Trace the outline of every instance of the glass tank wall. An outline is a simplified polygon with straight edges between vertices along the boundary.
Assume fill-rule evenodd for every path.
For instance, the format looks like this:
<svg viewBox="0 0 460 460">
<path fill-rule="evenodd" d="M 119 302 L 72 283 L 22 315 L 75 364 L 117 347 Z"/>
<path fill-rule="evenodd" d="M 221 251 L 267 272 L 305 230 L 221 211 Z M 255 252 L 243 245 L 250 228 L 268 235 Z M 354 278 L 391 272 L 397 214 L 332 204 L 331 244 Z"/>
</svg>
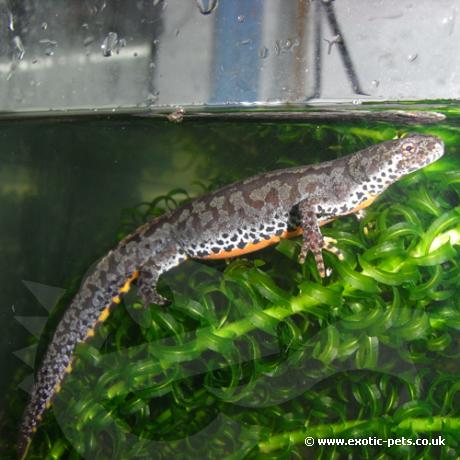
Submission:
<svg viewBox="0 0 460 460">
<path fill-rule="evenodd" d="M 291 0 L 284 2 L 277 0 L 224 1 L 212 0 L 140 0 L 136 2 L 97 0 L 57 2 L 52 0 L 29 0 L 0 2 L 0 74 L 0 112 L 60 113 L 87 111 L 155 112 L 177 106 L 200 109 L 211 106 L 275 106 L 286 104 L 322 103 L 408 100 L 457 98 L 458 88 L 455 75 L 459 73 L 458 48 L 460 29 L 457 25 L 458 5 L 457 0 L 439 0 L 434 6 L 431 0 Z"/>
</svg>

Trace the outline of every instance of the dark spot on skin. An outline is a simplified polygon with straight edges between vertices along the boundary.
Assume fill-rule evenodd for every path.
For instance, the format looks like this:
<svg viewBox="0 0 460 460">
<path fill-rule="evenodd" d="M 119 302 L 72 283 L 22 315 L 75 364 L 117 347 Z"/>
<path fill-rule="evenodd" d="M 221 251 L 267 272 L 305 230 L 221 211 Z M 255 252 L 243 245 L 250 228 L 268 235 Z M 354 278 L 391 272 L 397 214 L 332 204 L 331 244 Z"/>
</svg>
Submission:
<svg viewBox="0 0 460 460">
<path fill-rule="evenodd" d="M 229 234 L 227 233 L 223 233 L 222 236 L 224 239 L 228 238 L 229 236 Z"/>
<path fill-rule="evenodd" d="M 259 239 L 255 239 L 251 242 L 254 244 L 256 244 L 260 242 L 260 240 Z"/>
<path fill-rule="evenodd" d="M 234 249 L 234 245 L 228 245 L 230 246 L 226 246 L 225 249 L 224 247 L 225 251 L 229 252 L 233 250 Z"/>
<path fill-rule="evenodd" d="M 278 230 L 275 232 L 276 237 L 277 236 L 279 236 L 283 234 L 284 230 L 282 229 Z"/>
<path fill-rule="evenodd" d="M 252 240 L 253 240 L 257 237 L 255 233 L 250 233 L 249 235 Z"/>
<path fill-rule="evenodd" d="M 191 243 L 191 245 L 190 245 L 192 249 L 196 249 L 197 245 L 195 243 Z"/>
<path fill-rule="evenodd" d="M 240 228 L 237 229 L 238 233 L 238 234 L 242 235 L 244 233 L 242 229 Z"/>
<path fill-rule="evenodd" d="M 222 240 L 217 240 L 216 243 L 220 245 L 223 245 L 224 243 L 224 241 Z"/>
<path fill-rule="evenodd" d="M 344 205 L 340 208 L 341 212 L 346 212 L 348 210 L 348 206 L 346 205 Z"/>
<path fill-rule="evenodd" d="M 267 226 L 269 227 L 266 227 L 266 231 L 270 233 L 274 232 L 275 231 L 275 227 L 271 226 Z"/>
<path fill-rule="evenodd" d="M 216 254 L 220 252 L 221 249 L 218 247 L 212 247 L 211 249 L 213 253 L 217 253 Z"/>
<path fill-rule="evenodd" d="M 239 239 L 238 238 L 237 235 L 233 235 L 230 239 L 230 241 L 235 242 Z"/>
<path fill-rule="evenodd" d="M 264 234 L 262 235 L 263 239 L 268 240 L 272 237 L 271 236 L 267 234 Z"/>
<path fill-rule="evenodd" d="M 209 254 L 205 251 L 198 251 L 197 254 L 198 257 L 204 257 Z"/>
<path fill-rule="evenodd" d="M 246 247 L 246 243 L 244 242 L 239 242 L 237 246 L 239 249 L 244 249 Z"/>
<path fill-rule="evenodd" d="M 356 195 L 358 199 L 361 199 L 364 195 L 365 194 L 361 192 L 357 192 Z"/>
</svg>

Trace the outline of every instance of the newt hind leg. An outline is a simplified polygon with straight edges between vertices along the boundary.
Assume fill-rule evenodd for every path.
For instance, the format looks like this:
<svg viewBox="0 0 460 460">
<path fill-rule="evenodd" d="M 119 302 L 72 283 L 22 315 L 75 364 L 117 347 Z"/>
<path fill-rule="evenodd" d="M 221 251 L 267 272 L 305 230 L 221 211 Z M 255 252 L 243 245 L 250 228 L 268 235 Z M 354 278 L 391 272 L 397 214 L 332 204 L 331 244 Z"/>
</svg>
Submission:
<svg viewBox="0 0 460 460">
<path fill-rule="evenodd" d="M 187 259 L 185 252 L 175 244 L 171 244 L 155 254 L 142 265 L 139 271 L 139 275 L 137 285 L 138 294 L 146 307 L 150 304 L 165 305 L 171 302 L 167 299 L 157 292 L 157 284 L 160 276 L 172 268 L 178 265 Z"/>
<path fill-rule="evenodd" d="M 144 266 L 140 271 L 138 280 L 137 285 L 137 289 L 138 293 L 145 307 L 152 303 L 160 305 L 165 305 L 169 303 L 168 299 L 158 293 L 156 287 L 159 277 L 161 274 L 161 269 L 153 263 Z"/>
</svg>

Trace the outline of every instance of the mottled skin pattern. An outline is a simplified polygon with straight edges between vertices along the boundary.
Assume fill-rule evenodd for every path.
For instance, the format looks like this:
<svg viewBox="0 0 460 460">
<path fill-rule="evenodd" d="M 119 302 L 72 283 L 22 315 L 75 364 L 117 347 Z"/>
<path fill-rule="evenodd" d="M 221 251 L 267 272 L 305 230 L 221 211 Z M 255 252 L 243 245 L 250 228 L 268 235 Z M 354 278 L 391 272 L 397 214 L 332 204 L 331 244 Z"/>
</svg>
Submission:
<svg viewBox="0 0 460 460">
<path fill-rule="evenodd" d="M 75 345 L 94 335 L 94 328 L 108 316 L 110 307 L 120 302 L 120 295 L 128 291 L 133 280 L 137 279 L 138 291 L 144 302 L 162 304 L 167 301 L 156 292 L 156 285 L 160 275 L 189 258 L 211 259 L 237 256 L 254 251 L 288 237 L 302 234 L 304 239 L 298 261 L 303 262 L 308 252 L 313 252 L 320 276 L 326 275 L 321 250 L 326 249 L 340 256 L 340 251 L 333 246 L 334 241 L 323 238 L 320 226 L 340 216 L 358 212 L 370 204 L 390 185 L 403 176 L 427 165 L 442 156 L 444 149 L 442 141 L 434 136 L 412 134 L 401 139 L 384 142 L 345 157 L 324 163 L 273 171 L 243 180 L 218 190 L 145 224 L 123 240 L 98 264 L 93 272 L 84 282 L 59 324 L 37 375 L 30 402 L 25 411 L 19 442 L 20 457 L 24 459 L 32 436 L 45 411 L 58 391 L 65 374 L 70 371 Z"/>
</svg>

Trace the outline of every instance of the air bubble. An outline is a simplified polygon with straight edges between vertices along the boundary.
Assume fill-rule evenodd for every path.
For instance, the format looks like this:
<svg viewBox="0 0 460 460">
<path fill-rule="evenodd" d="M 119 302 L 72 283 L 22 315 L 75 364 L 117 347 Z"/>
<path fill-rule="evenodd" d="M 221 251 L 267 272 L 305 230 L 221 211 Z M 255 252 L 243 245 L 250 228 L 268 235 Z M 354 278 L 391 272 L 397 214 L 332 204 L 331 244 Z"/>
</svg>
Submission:
<svg viewBox="0 0 460 460">
<path fill-rule="evenodd" d="M 101 45 L 102 53 L 104 57 L 108 57 L 112 56 L 114 52 L 119 52 L 120 47 L 125 46 L 126 42 L 122 39 L 118 40 L 118 34 L 115 32 L 109 32 Z"/>
<path fill-rule="evenodd" d="M 294 39 L 288 38 L 284 40 L 275 40 L 275 51 L 276 55 L 278 55 L 291 52 L 294 49 L 299 46 L 300 46 L 300 41 L 296 38 Z"/>
<path fill-rule="evenodd" d="M 25 49 L 22 42 L 21 38 L 18 36 L 14 36 L 13 41 L 15 52 L 15 58 L 17 61 L 21 61 L 24 57 L 25 53 Z"/>
<path fill-rule="evenodd" d="M 10 31 L 14 31 L 15 29 L 14 21 L 14 17 L 11 11 L 8 11 L 8 28 Z"/>
<path fill-rule="evenodd" d="M 45 50 L 45 55 L 49 56 L 53 56 L 56 50 L 58 44 L 56 41 L 48 39 L 43 39 L 39 40 L 39 42 L 40 44 L 45 45 L 47 46 Z"/>
<path fill-rule="evenodd" d="M 252 43 L 252 40 L 250 39 L 244 39 L 236 43 L 240 46 L 248 45 Z"/>
<path fill-rule="evenodd" d="M 197 5 L 201 14 L 205 15 L 209 15 L 210 14 L 216 9 L 218 2 L 218 0 L 196 0 Z"/>
<path fill-rule="evenodd" d="M 259 56 L 262 60 L 263 59 L 267 58 L 269 51 L 267 47 L 261 47 L 259 50 Z"/>
</svg>

